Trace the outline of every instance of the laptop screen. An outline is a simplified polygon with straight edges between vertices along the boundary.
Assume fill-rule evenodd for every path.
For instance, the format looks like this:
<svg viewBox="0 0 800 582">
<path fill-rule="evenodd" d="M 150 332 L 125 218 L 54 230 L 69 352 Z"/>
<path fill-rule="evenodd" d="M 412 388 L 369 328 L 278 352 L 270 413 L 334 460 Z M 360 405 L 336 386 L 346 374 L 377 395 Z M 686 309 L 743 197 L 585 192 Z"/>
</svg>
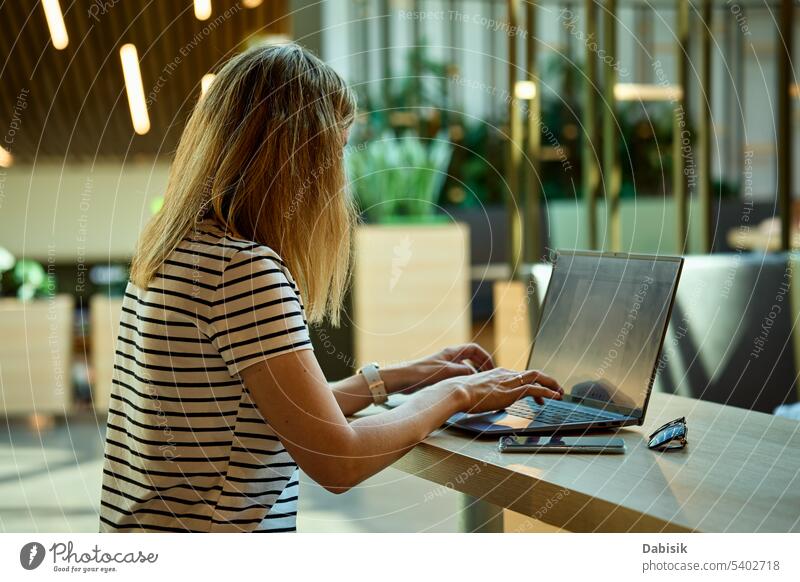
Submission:
<svg viewBox="0 0 800 582">
<path fill-rule="evenodd" d="M 635 416 L 641 416 L 647 400 L 681 265 L 681 259 L 574 252 L 559 252 L 549 284 L 529 367 L 543 370 L 560 382 L 566 394 L 591 406 L 607 408 Z"/>
</svg>

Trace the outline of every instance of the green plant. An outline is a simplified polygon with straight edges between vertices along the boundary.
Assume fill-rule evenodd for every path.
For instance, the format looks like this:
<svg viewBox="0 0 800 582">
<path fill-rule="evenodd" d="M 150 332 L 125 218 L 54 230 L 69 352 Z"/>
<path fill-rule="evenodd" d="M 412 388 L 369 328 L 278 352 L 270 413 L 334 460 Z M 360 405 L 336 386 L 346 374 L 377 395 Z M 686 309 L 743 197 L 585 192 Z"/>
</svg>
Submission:
<svg viewBox="0 0 800 582">
<path fill-rule="evenodd" d="M 53 294 L 55 285 L 52 276 L 47 274 L 43 266 L 36 261 L 25 259 L 17 261 L 12 275 L 17 286 L 17 295 L 19 299 L 24 301 L 32 299 L 36 297 L 47 297 Z"/>
<path fill-rule="evenodd" d="M 433 216 L 452 156 L 452 146 L 443 134 L 432 140 L 424 140 L 410 133 L 396 138 L 392 132 L 386 132 L 380 139 L 367 143 L 365 147 L 349 152 L 346 158 L 349 176 L 362 212 L 373 222 L 384 222 L 391 217 L 402 216 L 418 219 Z"/>
<path fill-rule="evenodd" d="M 361 115 L 352 132 L 352 143 L 372 142 L 392 133 L 401 137 L 410 127 L 414 129 L 422 139 L 438 139 L 442 132 L 447 131 L 451 142 L 454 146 L 447 179 L 442 188 L 441 204 L 465 206 L 481 206 L 503 201 L 506 146 L 500 130 L 503 120 L 474 120 L 460 112 L 453 98 L 461 89 L 453 85 L 453 77 L 458 74 L 458 66 L 448 61 L 441 61 L 428 56 L 423 45 L 405 51 L 405 70 L 382 83 L 378 93 L 374 83 L 359 84 L 356 88 Z M 386 215 L 395 211 L 386 206 Z"/>
</svg>

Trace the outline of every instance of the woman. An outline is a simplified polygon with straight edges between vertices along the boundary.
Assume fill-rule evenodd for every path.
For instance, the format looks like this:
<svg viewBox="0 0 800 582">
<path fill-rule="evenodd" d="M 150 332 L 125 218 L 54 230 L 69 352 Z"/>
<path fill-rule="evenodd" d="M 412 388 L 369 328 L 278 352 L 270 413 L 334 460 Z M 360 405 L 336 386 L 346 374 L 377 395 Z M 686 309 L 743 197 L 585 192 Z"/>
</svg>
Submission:
<svg viewBox="0 0 800 582">
<path fill-rule="evenodd" d="M 299 468 L 331 492 L 343 492 L 394 462 L 456 412 L 500 410 L 523 396 L 560 398 L 559 384 L 539 371 L 519 373 L 494 368 L 490 356 L 476 345 L 458 346 L 404 366 L 368 367 L 363 373 L 329 385 L 312 351 L 307 322 L 329 317 L 336 324 L 346 288 L 354 210 L 346 192 L 342 153 L 356 109 L 354 96 L 334 70 L 296 45 L 254 48 L 235 57 L 222 69 L 186 124 L 171 171 L 163 207 L 146 227 L 139 242 L 123 306 L 108 423 L 100 521 L 102 531 L 295 531 Z M 351 421 L 347 417 L 384 397 L 384 392 L 416 391 L 407 403 L 391 411 Z"/>
</svg>

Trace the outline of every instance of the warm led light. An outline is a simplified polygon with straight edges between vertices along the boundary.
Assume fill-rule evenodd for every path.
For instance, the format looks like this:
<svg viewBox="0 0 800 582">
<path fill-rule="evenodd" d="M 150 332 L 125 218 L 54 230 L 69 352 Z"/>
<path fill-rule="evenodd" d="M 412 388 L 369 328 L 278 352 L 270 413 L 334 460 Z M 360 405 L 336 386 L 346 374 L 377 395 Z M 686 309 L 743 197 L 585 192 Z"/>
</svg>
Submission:
<svg viewBox="0 0 800 582">
<path fill-rule="evenodd" d="M 56 49 L 61 50 L 67 47 L 68 43 L 68 36 L 62 12 L 59 4 L 59 0 L 42 0 L 42 5 L 44 9 L 46 19 L 51 37 L 52 43 Z"/>
<path fill-rule="evenodd" d="M 262 4 L 263 0 L 242 0 L 242 5 L 246 8 L 254 8 L 259 6 Z"/>
<path fill-rule="evenodd" d="M 216 75 L 212 73 L 210 73 L 203 76 L 201 80 L 201 97 L 205 95 L 214 79 Z"/>
<path fill-rule="evenodd" d="M 150 122 L 146 104 L 137 50 L 133 44 L 125 44 L 120 49 L 120 55 L 131 117 L 134 129 L 137 134 L 144 135 L 150 130 Z"/>
<path fill-rule="evenodd" d="M 536 94 L 536 84 L 531 81 L 516 81 L 514 88 L 515 98 L 523 100 L 531 100 L 535 98 Z"/>
<path fill-rule="evenodd" d="M 212 13 L 211 0 L 194 0 L 194 11 L 195 15 L 198 20 L 206 20 L 210 17 Z"/>
<path fill-rule="evenodd" d="M 13 157 L 11 153 L 0 145 L 0 167 L 9 168 L 13 163 Z"/>
<path fill-rule="evenodd" d="M 614 95 L 616 100 L 621 101 L 674 101 L 679 99 L 683 96 L 682 88 L 678 86 L 669 85 L 636 84 L 630 83 L 617 83 L 614 88 Z"/>
</svg>

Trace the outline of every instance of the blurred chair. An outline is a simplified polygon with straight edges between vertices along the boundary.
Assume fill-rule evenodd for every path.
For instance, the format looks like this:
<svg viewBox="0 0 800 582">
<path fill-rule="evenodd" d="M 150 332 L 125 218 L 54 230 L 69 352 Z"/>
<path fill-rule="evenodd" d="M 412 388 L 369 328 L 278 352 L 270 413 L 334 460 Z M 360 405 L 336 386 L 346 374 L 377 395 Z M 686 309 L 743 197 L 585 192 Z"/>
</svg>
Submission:
<svg viewBox="0 0 800 582">
<path fill-rule="evenodd" d="M 797 306 L 791 281 L 797 267 L 786 254 L 734 253 L 687 257 L 665 342 L 656 383 L 658 390 L 770 413 L 779 405 L 797 401 L 797 374 L 795 344 L 792 331 L 797 317 Z"/>
</svg>

